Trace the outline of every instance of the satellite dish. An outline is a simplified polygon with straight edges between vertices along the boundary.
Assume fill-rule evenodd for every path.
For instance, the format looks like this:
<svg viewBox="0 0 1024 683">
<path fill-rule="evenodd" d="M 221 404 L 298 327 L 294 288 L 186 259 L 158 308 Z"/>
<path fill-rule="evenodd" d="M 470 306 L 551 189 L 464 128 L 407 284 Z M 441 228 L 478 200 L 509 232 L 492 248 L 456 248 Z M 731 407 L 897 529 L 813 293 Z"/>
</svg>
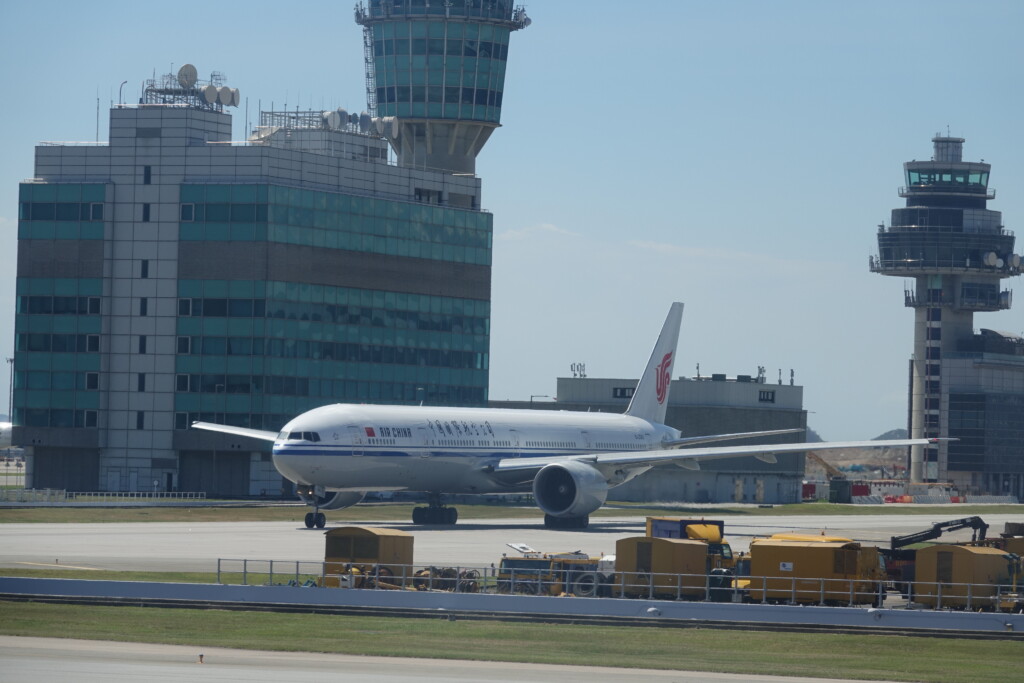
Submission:
<svg viewBox="0 0 1024 683">
<path fill-rule="evenodd" d="M 177 79 L 180 86 L 185 89 L 188 89 L 193 87 L 197 81 L 198 73 L 195 67 L 191 64 L 184 64 L 179 70 L 177 74 Z"/>
<path fill-rule="evenodd" d="M 346 126 L 349 122 L 349 115 L 346 109 L 339 107 L 337 110 L 338 117 L 339 115 L 340 126 Z"/>
<path fill-rule="evenodd" d="M 1010 258 L 1011 265 L 1015 268 L 1019 267 L 1021 263 L 1021 256 L 1017 254 L 1013 254 Z"/>
<path fill-rule="evenodd" d="M 368 113 L 364 112 L 360 114 L 359 120 L 360 132 L 366 133 L 370 131 L 372 123 L 372 119 Z"/>
<path fill-rule="evenodd" d="M 230 106 L 233 99 L 231 88 L 224 86 L 217 89 L 217 99 L 219 103 L 225 106 Z"/>
<path fill-rule="evenodd" d="M 208 85 L 202 89 L 202 94 L 205 101 L 209 104 L 215 104 L 218 100 L 218 88 L 213 85 Z"/>
<path fill-rule="evenodd" d="M 996 261 L 996 266 L 997 268 L 1001 268 L 1005 265 L 1003 259 L 999 258 Z"/>
<path fill-rule="evenodd" d="M 329 111 L 327 112 L 323 112 L 323 117 L 327 127 L 331 130 L 338 130 L 342 123 L 341 117 L 337 111 Z"/>
<path fill-rule="evenodd" d="M 236 88 L 232 88 L 231 91 L 232 95 L 232 99 L 231 106 L 237 107 L 240 103 L 240 91 Z"/>
</svg>

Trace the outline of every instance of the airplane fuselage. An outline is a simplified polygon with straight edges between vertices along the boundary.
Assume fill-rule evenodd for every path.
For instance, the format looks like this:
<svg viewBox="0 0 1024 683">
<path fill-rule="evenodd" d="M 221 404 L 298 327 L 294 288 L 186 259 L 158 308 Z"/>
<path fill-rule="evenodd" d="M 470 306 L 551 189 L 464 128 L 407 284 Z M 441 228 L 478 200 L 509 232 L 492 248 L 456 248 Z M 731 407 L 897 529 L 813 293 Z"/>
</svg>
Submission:
<svg viewBox="0 0 1024 683">
<path fill-rule="evenodd" d="M 678 436 L 678 430 L 639 418 L 611 413 L 413 406 L 409 407 L 337 404 L 310 410 L 287 424 L 273 445 L 273 463 L 285 477 L 300 484 L 321 486 L 329 490 L 402 490 L 453 493 L 485 493 L 529 490 L 532 477 L 497 476 L 492 465 L 511 458 L 545 458 L 611 452 L 648 451 Z"/>
</svg>

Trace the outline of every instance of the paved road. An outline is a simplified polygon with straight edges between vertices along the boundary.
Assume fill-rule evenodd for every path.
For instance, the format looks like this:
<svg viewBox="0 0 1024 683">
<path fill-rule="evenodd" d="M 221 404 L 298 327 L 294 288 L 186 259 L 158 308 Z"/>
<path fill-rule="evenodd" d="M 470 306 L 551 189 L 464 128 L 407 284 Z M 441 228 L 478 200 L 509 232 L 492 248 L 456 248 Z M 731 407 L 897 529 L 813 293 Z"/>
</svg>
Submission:
<svg viewBox="0 0 1024 683">
<path fill-rule="evenodd" d="M 299 522 L 295 522 L 171 523 L 43 524 L 0 524 L 0 568 L 59 565 L 101 569 L 151 571 L 215 571 L 217 558 L 320 562 L 324 555 L 323 531 L 305 529 Z M 525 543 L 544 552 L 582 551 L 595 556 L 614 553 L 617 539 L 644 534 L 644 517 L 599 519 L 586 531 L 550 531 L 537 521 L 508 519 L 460 522 L 455 528 L 428 528 L 367 520 L 359 523 L 383 525 L 415 533 L 415 561 L 416 565 L 483 566 L 498 562 L 508 542 Z M 960 516 L 953 507 L 941 520 L 921 515 L 832 516 L 813 519 L 789 516 L 746 517 L 739 515 L 712 517 L 726 519 L 726 535 L 736 551 L 747 550 L 751 538 L 782 531 L 846 536 L 864 542 L 888 546 L 889 537 L 925 529 L 935 522 Z M 990 536 L 1000 532 L 1005 521 L 1022 521 L 1019 516 L 981 515 L 991 525 Z M 970 529 L 943 535 L 944 540 L 969 540 Z"/>
<path fill-rule="evenodd" d="M 523 681 L 556 681 L 560 683 L 590 683 L 613 680 L 617 683 L 666 682 L 680 683 L 723 682 L 780 683 L 830 683 L 833 679 L 806 678 L 574 666 L 334 655 L 311 653 L 289 653 L 210 648 L 202 652 L 203 664 L 198 663 L 200 651 L 197 647 L 96 641 L 8 637 L 0 637 L 0 683 L 38 683 L 42 681 L 75 681 L 79 683 L 108 683 L 112 681 L 176 681 L 262 683 L 307 682 L 313 680 L 356 680 L 374 683 L 419 683 L 435 681 L 470 681 L 484 683 L 519 683 Z"/>
</svg>

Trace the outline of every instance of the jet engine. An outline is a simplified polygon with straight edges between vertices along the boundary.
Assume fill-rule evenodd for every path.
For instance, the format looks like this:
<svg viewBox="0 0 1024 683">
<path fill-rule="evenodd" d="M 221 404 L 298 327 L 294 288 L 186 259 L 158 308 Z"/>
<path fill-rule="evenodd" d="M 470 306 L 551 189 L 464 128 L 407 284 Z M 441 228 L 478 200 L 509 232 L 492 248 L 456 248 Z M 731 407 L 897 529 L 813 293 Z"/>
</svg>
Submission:
<svg viewBox="0 0 1024 683">
<path fill-rule="evenodd" d="M 323 495 L 317 496 L 312 487 L 299 487 L 296 494 L 306 504 L 324 510 L 335 510 L 350 507 L 362 501 L 365 495 L 366 491 L 349 491 L 327 492 Z"/>
<path fill-rule="evenodd" d="M 533 482 L 533 492 L 536 503 L 548 516 L 559 518 L 582 518 L 601 507 L 607 499 L 608 483 L 600 471 L 585 463 L 576 461 L 569 461 L 562 463 L 554 463 L 544 466 L 537 474 Z"/>
</svg>

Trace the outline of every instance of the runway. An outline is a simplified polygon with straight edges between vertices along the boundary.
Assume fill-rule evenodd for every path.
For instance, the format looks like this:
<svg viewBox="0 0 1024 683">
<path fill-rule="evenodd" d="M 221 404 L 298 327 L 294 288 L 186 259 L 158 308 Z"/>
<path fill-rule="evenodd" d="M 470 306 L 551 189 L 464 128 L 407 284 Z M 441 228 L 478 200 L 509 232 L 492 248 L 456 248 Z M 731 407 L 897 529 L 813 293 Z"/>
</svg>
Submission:
<svg viewBox="0 0 1024 683">
<path fill-rule="evenodd" d="M 835 683 L 831 679 L 596 667 L 382 657 L 238 650 L 234 649 L 132 643 L 0 636 L 0 681 L 7 683 L 36 683 L 47 680 L 66 680 L 81 683 L 107 683 L 113 681 L 175 681 L 260 683 L 305 682 L 312 680 L 357 680 L 375 683 L 418 683 L 434 681 L 461 681 L 487 683 L 519 683 L 524 680 L 581 683 L 610 680 L 620 683 L 663 682 L 667 683 L 736 682 L 765 683 Z"/>
<path fill-rule="evenodd" d="M 37 567 L 70 566 L 92 569 L 148 571 L 215 571 L 218 558 L 231 559 L 320 562 L 324 555 L 323 531 L 305 529 L 296 513 L 296 522 L 170 523 L 38 524 L 0 524 L 0 567 Z M 417 565 L 480 567 L 498 563 L 503 553 L 514 553 L 505 543 L 524 543 L 543 552 L 583 551 L 593 556 L 614 553 L 617 539 L 644 534 L 645 519 L 641 517 L 599 518 L 585 531 L 557 531 L 545 529 L 540 521 L 505 519 L 461 522 L 454 527 L 424 527 L 369 519 L 351 524 L 379 525 L 411 531 L 415 538 L 414 558 Z M 725 519 L 725 534 L 735 551 L 746 551 L 752 538 L 783 531 L 844 536 L 866 543 L 888 546 L 890 536 L 925 530 L 934 522 L 964 516 L 951 506 L 948 514 L 937 520 L 925 515 L 857 515 L 820 517 L 717 515 L 710 511 L 707 519 Z M 1021 521 L 1020 516 L 981 514 L 990 527 L 989 536 L 997 535 L 1006 521 Z M 943 541 L 969 540 L 970 528 L 943 535 Z M 327 529 L 343 525 L 329 522 Z"/>
</svg>

